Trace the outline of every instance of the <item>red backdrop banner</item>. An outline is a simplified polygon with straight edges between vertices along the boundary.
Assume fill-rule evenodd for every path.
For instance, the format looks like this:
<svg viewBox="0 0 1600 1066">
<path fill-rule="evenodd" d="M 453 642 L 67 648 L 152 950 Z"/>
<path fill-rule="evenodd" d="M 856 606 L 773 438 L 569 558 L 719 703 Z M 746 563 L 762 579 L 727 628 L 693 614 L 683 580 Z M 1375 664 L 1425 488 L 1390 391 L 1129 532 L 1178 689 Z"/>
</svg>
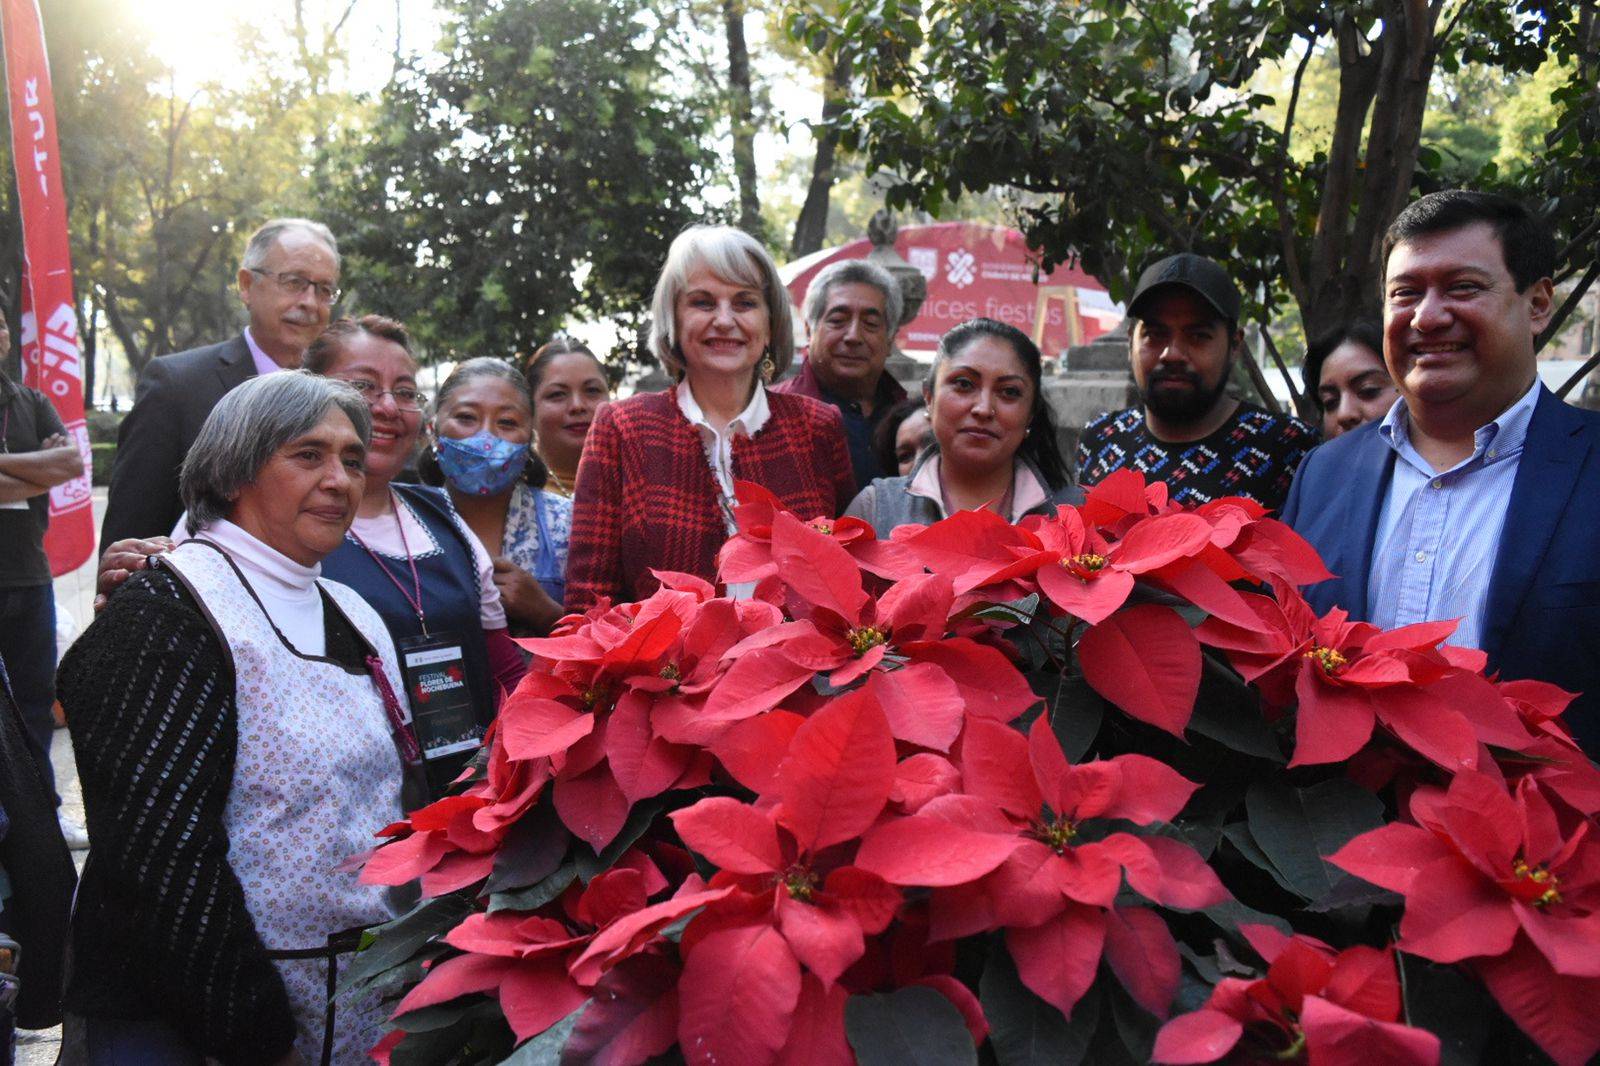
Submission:
<svg viewBox="0 0 1600 1066">
<path fill-rule="evenodd" d="M 54 106 L 42 25 L 36 0 L 0 0 L 12 143 L 24 236 L 25 263 L 20 331 L 25 383 L 38 389 L 51 400 L 84 459 L 83 476 L 53 489 L 50 495 L 51 523 L 44 543 L 54 575 L 76 569 L 92 555 L 95 535 L 91 495 L 91 454 L 86 426 L 82 368 L 68 239 L 68 210 L 61 178 Z"/>
<path fill-rule="evenodd" d="M 982 316 L 1008 322 L 1034 338 L 1049 359 L 1071 345 L 1086 343 L 1118 326 L 1123 310 L 1110 299 L 1103 283 L 1074 266 L 1061 265 L 1047 274 L 1039 269 L 1020 232 L 1004 227 L 964 221 L 901 226 L 895 242 L 896 252 L 925 275 L 928 295 L 917 316 L 900 331 L 897 342 L 906 349 L 933 350 L 944 333 L 967 318 Z M 871 249 L 870 241 L 865 238 L 789 263 L 783 271 L 792 298 L 799 307 L 812 278 L 824 267 L 839 260 L 865 258 Z"/>
</svg>

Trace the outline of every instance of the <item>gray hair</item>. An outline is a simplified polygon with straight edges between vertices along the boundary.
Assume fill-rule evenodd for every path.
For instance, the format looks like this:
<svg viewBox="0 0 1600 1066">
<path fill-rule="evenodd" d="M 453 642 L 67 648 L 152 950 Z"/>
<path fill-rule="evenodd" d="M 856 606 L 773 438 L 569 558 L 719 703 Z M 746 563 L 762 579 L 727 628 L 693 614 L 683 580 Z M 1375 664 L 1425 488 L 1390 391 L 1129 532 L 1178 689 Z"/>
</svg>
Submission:
<svg viewBox="0 0 1600 1066">
<path fill-rule="evenodd" d="M 830 291 L 834 286 L 848 284 L 864 284 L 877 289 L 883 296 L 887 330 L 892 336 L 900 328 L 904 305 L 903 293 L 892 275 L 878 264 L 862 259 L 850 259 L 830 264 L 815 275 L 808 288 L 803 307 L 803 315 L 810 333 L 814 333 L 816 325 L 825 313 Z"/>
<path fill-rule="evenodd" d="M 327 226 L 313 220 L 295 217 L 282 217 L 268 220 L 249 237 L 240 267 L 246 270 L 259 270 L 265 262 L 267 255 L 280 238 L 291 233 L 302 233 L 325 245 L 333 255 L 336 270 L 340 265 L 340 255 L 336 239 Z"/>
<path fill-rule="evenodd" d="M 334 407 L 348 416 L 364 446 L 370 444 L 371 417 L 368 405 L 350 385 L 297 369 L 251 378 L 225 395 L 210 412 L 184 460 L 180 474 L 180 493 L 187 512 L 186 528 L 191 534 L 228 516 L 240 491 L 254 482 L 269 459 L 284 445 L 313 430 Z"/>
<path fill-rule="evenodd" d="M 676 332 L 676 307 L 692 274 L 704 268 L 726 283 L 746 286 L 762 292 L 769 317 L 769 353 L 775 365 L 774 380 L 784 375 L 794 358 L 793 319 L 790 298 L 772 258 L 759 241 L 733 226 L 694 225 L 682 231 L 672 244 L 655 288 L 651 311 L 650 347 L 655 356 L 674 379 L 682 378 L 685 368 Z"/>
</svg>

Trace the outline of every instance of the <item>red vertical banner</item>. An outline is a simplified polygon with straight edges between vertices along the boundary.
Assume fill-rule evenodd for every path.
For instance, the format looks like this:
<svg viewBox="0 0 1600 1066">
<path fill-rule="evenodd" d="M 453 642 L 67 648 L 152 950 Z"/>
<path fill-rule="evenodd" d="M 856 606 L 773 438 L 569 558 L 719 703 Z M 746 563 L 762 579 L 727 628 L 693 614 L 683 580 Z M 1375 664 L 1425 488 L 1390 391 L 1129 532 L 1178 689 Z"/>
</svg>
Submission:
<svg viewBox="0 0 1600 1066">
<path fill-rule="evenodd" d="M 53 573 L 59 575 L 80 567 L 93 553 L 95 535 L 91 494 L 91 454 L 86 426 L 82 365 L 70 258 L 67 203 L 62 185 L 54 105 L 41 19 L 36 0 L 0 0 L 13 153 L 24 236 L 24 270 L 20 332 L 24 380 L 50 399 L 84 459 L 83 476 L 53 489 L 50 495 L 50 525 L 44 542 Z"/>
</svg>

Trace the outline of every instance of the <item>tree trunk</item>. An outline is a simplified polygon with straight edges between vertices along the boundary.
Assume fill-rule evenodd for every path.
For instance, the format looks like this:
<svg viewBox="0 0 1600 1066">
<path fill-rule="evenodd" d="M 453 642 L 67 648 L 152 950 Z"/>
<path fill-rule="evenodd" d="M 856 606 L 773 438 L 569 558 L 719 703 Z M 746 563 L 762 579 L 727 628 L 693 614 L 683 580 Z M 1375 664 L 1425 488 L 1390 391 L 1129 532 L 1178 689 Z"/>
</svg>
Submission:
<svg viewBox="0 0 1600 1066">
<path fill-rule="evenodd" d="M 1365 50 L 1366 44 L 1352 18 L 1340 27 L 1336 40 L 1340 64 L 1339 96 L 1326 166 L 1326 175 L 1309 258 L 1308 301 L 1301 306 L 1301 315 L 1307 337 L 1319 334 L 1338 322 L 1351 280 L 1346 273 L 1349 229 L 1359 174 L 1362 133 L 1376 87 L 1380 53 L 1377 49 Z"/>
<path fill-rule="evenodd" d="M 148 349 L 140 343 L 129 324 L 124 319 L 113 295 L 102 288 L 99 294 L 109 325 L 123 347 L 128 359 L 132 376 L 137 379 L 151 357 Z"/>
<path fill-rule="evenodd" d="M 1381 32 L 1370 47 L 1351 18 L 1340 26 L 1336 38 L 1340 61 L 1339 96 L 1320 208 L 1311 248 L 1307 298 L 1299 308 L 1307 337 L 1313 337 L 1344 322 L 1381 313 L 1381 242 L 1388 225 L 1409 201 L 1416 171 L 1429 84 L 1439 46 L 1436 35 L 1439 7 L 1424 0 L 1383 0 Z M 1365 153 L 1360 150 L 1364 130 L 1366 137 Z"/>
<path fill-rule="evenodd" d="M 1410 199 L 1417 163 L 1431 75 L 1438 49 L 1435 32 L 1439 8 L 1422 0 L 1386 0 L 1384 8 L 1383 58 L 1368 137 L 1367 162 L 1360 202 L 1349 250 L 1349 268 L 1365 290 L 1354 293 L 1347 309 L 1350 314 L 1378 309 L 1382 275 L 1381 246 L 1384 232 Z"/>
<path fill-rule="evenodd" d="M 839 133 L 834 124 L 845 109 L 847 89 L 852 67 L 849 57 L 841 57 L 836 61 L 824 86 L 824 98 L 820 124 L 813 129 L 817 146 L 806 197 L 796 222 L 790 249 L 792 256 L 797 258 L 820 249 L 826 236 L 832 186 L 836 181 L 835 166 Z"/>
<path fill-rule="evenodd" d="M 729 94 L 735 173 L 738 187 L 739 207 L 738 225 L 749 233 L 760 236 L 761 222 L 754 148 L 755 129 L 749 55 L 744 32 L 744 18 L 746 7 L 744 0 L 721 0 L 727 38 Z"/>
</svg>

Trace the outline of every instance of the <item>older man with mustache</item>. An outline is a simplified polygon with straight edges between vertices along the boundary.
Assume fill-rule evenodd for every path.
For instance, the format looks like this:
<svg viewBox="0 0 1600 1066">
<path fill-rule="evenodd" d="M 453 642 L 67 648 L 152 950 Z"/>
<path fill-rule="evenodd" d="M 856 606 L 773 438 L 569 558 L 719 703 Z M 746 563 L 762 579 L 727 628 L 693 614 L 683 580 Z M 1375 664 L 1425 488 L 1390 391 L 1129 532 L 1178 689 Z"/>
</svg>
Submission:
<svg viewBox="0 0 1600 1066">
<path fill-rule="evenodd" d="M 159 538 L 171 533 L 183 510 L 178 487 L 178 471 L 184 456 L 212 408 L 227 392 L 255 376 L 299 367 L 304 351 L 328 323 L 339 292 L 340 259 L 336 241 L 325 225 L 305 219 L 280 218 L 267 221 L 249 238 L 238 274 L 238 292 L 249 319 L 241 335 L 220 343 L 153 359 L 140 375 L 134 407 L 121 426 L 101 538 L 103 552 L 120 540 Z"/>
<path fill-rule="evenodd" d="M 1301 457 L 1316 441 L 1314 428 L 1296 418 L 1276 415 L 1230 396 L 1225 389 L 1243 337 L 1239 329 L 1240 295 L 1222 266 L 1205 257 L 1185 252 L 1157 261 L 1142 274 L 1129 305 L 1133 374 L 1141 396 L 1141 406 L 1101 415 L 1083 430 L 1078 453 L 1079 480 L 1091 486 L 1122 467 L 1132 467 L 1150 479 L 1165 481 L 1178 502 L 1198 505 L 1223 496 L 1246 496 L 1273 510 L 1282 505 Z"/>
</svg>

